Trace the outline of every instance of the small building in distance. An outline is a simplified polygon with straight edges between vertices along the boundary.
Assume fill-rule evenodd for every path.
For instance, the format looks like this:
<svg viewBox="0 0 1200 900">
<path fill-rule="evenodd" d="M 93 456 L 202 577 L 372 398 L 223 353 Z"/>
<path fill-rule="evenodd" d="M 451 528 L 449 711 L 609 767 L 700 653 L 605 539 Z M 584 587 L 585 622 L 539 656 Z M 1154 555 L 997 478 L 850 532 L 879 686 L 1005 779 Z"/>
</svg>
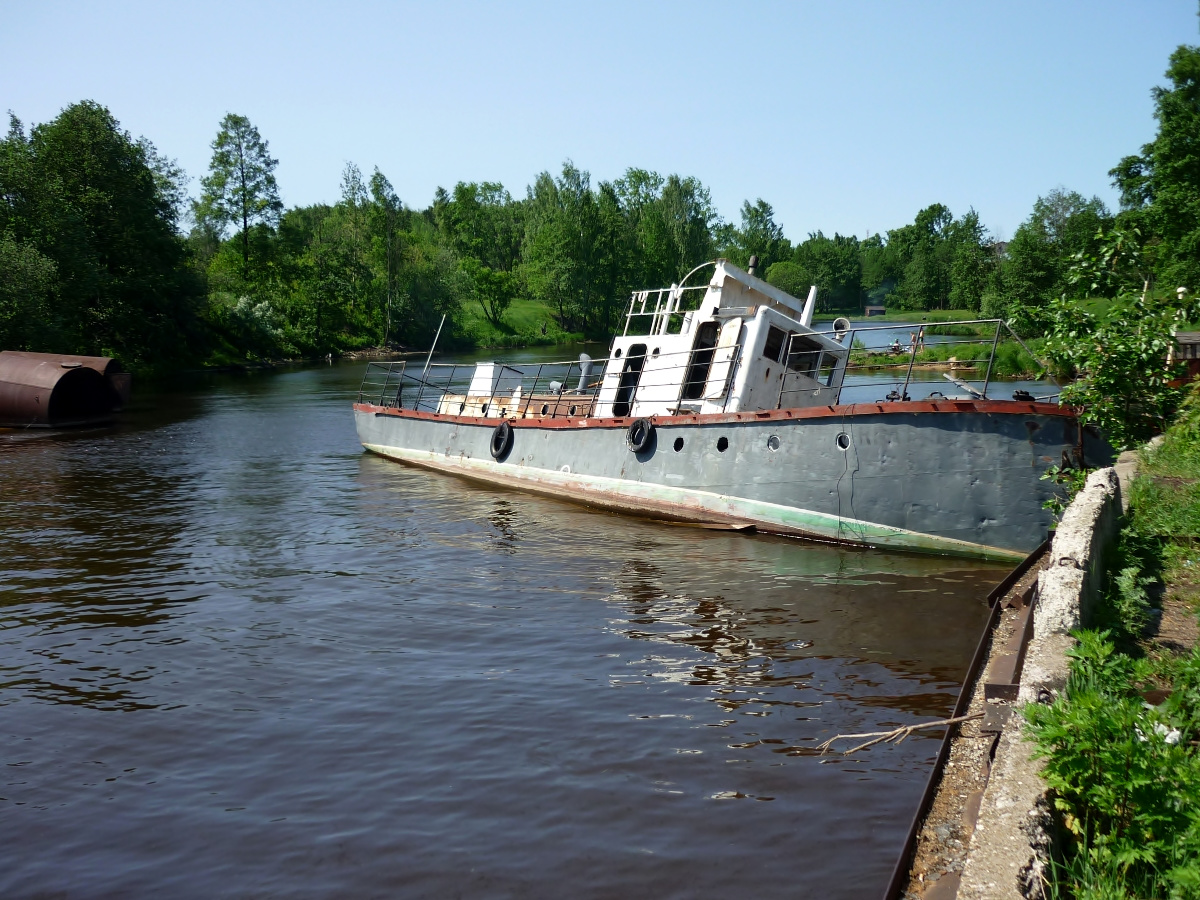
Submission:
<svg viewBox="0 0 1200 900">
<path fill-rule="evenodd" d="M 1168 364 L 1180 361 L 1186 362 L 1187 367 L 1187 380 L 1191 381 L 1200 375 L 1200 332 L 1192 331 L 1190 332 L 1178 332 L 1174 337 L 1174 344 L 1168 357 Z"/>
<path fill-rule="evenodd" d="M 868 303 L 865 307 L 865 317 L 881 316 L 886 314 L 886 308 L 884 304 L 876 304 Z"/>
</svg>

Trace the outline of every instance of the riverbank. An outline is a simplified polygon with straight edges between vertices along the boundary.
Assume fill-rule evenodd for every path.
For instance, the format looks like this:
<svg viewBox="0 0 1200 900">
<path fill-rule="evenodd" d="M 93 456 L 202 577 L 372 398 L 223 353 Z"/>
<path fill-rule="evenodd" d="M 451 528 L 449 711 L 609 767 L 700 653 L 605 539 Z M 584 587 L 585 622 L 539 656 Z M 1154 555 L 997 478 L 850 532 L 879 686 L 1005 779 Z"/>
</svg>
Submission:
<svg viewBox="0 0 1200 900">
<path fill-rule="evenodd" d="M 1130 489 L 1129 511 L 1108 563 L 1107 578 L 1089 630 L 1080 633 L 1065 691 L 1049 706 L 1032 706 L 1027 712 L 1030 732 L 1045 763 L 1045 780 L 1053 791 L 1060 840 L 1047 874 L 1049 895 L 1123 897 L 1196 896 L 1200 888 L 1200 653 L 1197 649 L 1197 610 L 1200 605 L 1200 568 L 1197 556 L 1200 516 L 1200 395 L 1193 394 L 1163 438 L 1140 452 L 1140 470 Z"/>
<path fill-rule="evenodd" d="M 1027 648 L 1007 620 L 1019 618 L 1021 584 L 1012 591 L 993 634 L 988 668 L 975 686 L 970 712 L 980 716 L 959 726 L 912 861 L 906 897 L 939 900 L 954 898 L 1123 898 L 1195 896 L 1200 886 L 1200 656 L 1196 648 L 1200 582 L 1196 542 L 1200 521 L 1200 403 L 1194 394 L 1166 435 L 1138 454 L 1126 453 L 1116 468 L 1094 472 L 1066 511 L 1036 582 Z M 1006 659 L 1016 659 L 1020 685 L 1009 701 L 995 674 L 1012 668 Z"/>
</svg>

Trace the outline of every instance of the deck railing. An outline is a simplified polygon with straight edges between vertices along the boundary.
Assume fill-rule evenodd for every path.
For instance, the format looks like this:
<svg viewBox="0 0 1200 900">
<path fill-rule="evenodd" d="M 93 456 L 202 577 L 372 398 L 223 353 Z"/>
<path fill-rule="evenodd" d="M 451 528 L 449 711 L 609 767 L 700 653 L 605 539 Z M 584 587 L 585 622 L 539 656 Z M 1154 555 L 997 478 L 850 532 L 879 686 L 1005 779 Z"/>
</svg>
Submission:
<svg viewBox="0 0 1200 900">
<path fill-rule="evenodd" d="M 476 372 L 476 363 L 433 363 L 420 369 L 405 362 L 370 362 L 358 392 L 358 402 L 393 408 L 485 415 L 564 417 L 593 415 L 610 358 L 543 362 L 539 363 L 494 363 L 500 375 L 491 379 L 488 394 L 467 394 Z M 617 414 L 623 406 L 630 409 L 641 400 L 675 410 L 719 400 L 725 409 L 741 360 L 740 347 L 711 348 L 666 354 L 651 352 L 629 358 L 613 357 Z M 458 401 L 458 407 L 445 409 L 447 397 Z M 513 392 L 513 374 L 520 379 L 519 391 Z"/>
<path fill-rule="evenodd" d="M 624 335 L 629 335 L 632 326 L 645 326 L 645 331 L 639 329 L 633 333 L 651 336 L 680 332 L 685 313 L 698 309 L 703 297 L 709 286 L 705 284 L 692 286 L 673 285 L 668 288 L 634 291 L 627 311 Z"/>
<path fill-rule="evenodd" d="M 975 319 L 941 322 L 884 324 L 872 326 L 853 325 L 846 329 L 817 331 L 851 347 L 840 388 L 838 402 L 847 389 L 873 386 L 887 393 L 876 399 L 891 401 L 908 400 L 915 381 L 935 372 L 941 374 L 949 389 L 985 400 L 995 384 L 997 349 L 1011 340 L 1040 371 L 1034 374 L 1034 381 L 1048 376 L 1051 383 L 1038 399 L 1054 399 L 1060 389 L 1045 365 L 1003 319 Z M 791 334 L 787 344 L 787 364 L 779 398 L 779 408 L 793 406 L 815 390 L 801 385 L 795 370 L 804 368 L 794 360 L 812 351 L 796 349 L 804 334 Z M 819 363 L 823 370 L 828 364 L 828 358 L 822 358 Z M 942 391 L 933 391 L 929 396 L 940 396 Z"/>
<path fill-rule="evenodd" d="M 476 363 L 369 363 L 359 391 L 359 401 L 385 407 L 486 416 L 583 417 L 595 415 L 598 397 L 607 371 L 617 394 L 605 414 L 628 416 L 639 402 L 665 415 L 729 408 L 735 382 L 744 359 L 741 345 L 637 356 L 496 365 L 500 376 L 493 376 L 486 394 L 468 392 L 476 373 Z M 1037 359 L 1001 319 L 987 319 L 932 323 L 868 326 L 814 332 L 834 338 L 849 354 L 838 354 L 806 339 L 806 332 L 790 334 L 771 364 L 783 365 L 783 378 L 769 405 L 757 399 L 754 409 L 840 403 L 848 388 L 876 387 L 879 401 L 909 400 L 911 387 L 919 380 L 928 387 L 931 373 L 941 374 L 951 392 L 986 399 L 994 384 L 996 354 L 1005 333 L 1037 364 Z M 1057 395 L 1057 387 L 1039 399 L 1049 399 Z M 945 396 L 935 389 L 928 396 Z"/>
</svg>

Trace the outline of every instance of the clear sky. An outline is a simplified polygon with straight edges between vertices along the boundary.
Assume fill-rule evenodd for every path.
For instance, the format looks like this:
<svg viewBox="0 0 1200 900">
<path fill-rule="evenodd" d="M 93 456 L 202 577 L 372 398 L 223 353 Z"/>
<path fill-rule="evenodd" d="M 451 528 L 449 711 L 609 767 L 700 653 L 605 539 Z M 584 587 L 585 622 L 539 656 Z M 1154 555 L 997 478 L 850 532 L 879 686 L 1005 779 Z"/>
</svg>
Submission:
<svg viewBox="0 0 1200 900">
<path fill-rule="evenodd" d="M 336 200 L 344 163 L 384 171 L 408 205 L 424 208 L 437 186 L 475 180 L 500 181 L 518 196 L 542 169 L 556 172 L 568 157 L 598 180 L 613 179 L 631 166 L 695 176 L 708 186 L 721 216 L 736 221 L 742 200 L 764 197 L 793 241 L 816 229 L 863 235 L 908 223 L 920 207 L 942 201 L 957 215 L 973 206 L 998 235 L 1009 238 L 1038 196 L 1059 185 L 1116 203 L 1107 171 L 1154 135 L 1150 87 L 1162 83 L 1168 55 L 1180 43 L 1200 43 L 1196 0 L 951 2 L 631 3 L 370 3 L 136 2 L 70 3 L 0 0 L 0 103 L 28 124 L 46 121 L 71 102 L 89 98 L 106 105 L 132 134 L 146 136 L 197 180 L 206 170 L 218 122 L 228 110 L 248 116 L 270 144 L 284 201 L 290 205 Z"/>
</svg>

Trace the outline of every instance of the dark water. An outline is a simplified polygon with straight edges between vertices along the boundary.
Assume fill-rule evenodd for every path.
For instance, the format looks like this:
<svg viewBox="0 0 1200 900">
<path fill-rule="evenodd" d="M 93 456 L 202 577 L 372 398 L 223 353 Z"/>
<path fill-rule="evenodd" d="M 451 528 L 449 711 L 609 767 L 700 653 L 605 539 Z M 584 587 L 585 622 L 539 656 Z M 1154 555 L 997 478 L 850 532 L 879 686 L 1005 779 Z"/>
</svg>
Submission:
<svg viewBox="0 0 1200 900">
<path fill-rule="evenodd" d="M 870 897 L 881 893 L 937 747 L 933 734 L 845 759 L 813 756 L 813 745 L 837 733 L 882 729 L 948 713 L 986 613 L 982 598 L 1001 570 L 971 563 L 852 551 L 647 522 L 464 483 L 363 455 L 348 407 L 362 364 L 214 380 L 195 390 L 147 396 L 120 427 L 64 437 L 0 436 L 0 897 Z"/>
</svg>

